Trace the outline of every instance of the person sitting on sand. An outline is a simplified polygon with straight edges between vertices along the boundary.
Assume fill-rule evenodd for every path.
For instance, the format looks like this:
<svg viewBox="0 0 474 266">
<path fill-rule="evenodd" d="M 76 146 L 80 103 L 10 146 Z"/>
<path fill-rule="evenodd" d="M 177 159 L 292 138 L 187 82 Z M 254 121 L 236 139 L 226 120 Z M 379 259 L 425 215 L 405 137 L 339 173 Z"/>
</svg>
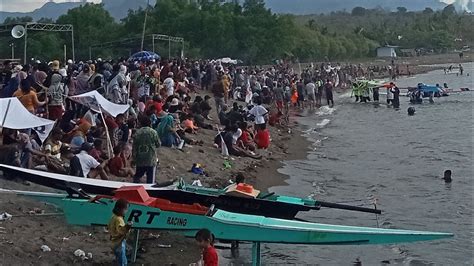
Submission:
<svg viewBox="0 0 474 266">
<path fill-rule="evenodd" d="M 200 265 L 209 266 L 217 266 L 219 265 L 217 252 L 213 245 L 214 239 L 214 238 L 211 232 L 207 229 L 200 229 L 196 234 L 195 238 L 199 247 L 202 249 L 202 256 L 203 264 Z"/>
<path fill-rule="evenodd" d="M 157 132 L 160 138 L 161 144 L 162 146 L 167 147 L 172 147 L 173 145 L 178 146 L 180 142 L 180 139 L 176 132 L 176 130 L 173 116 L 169 115 L 167 115 L 162 119 L 157 128 Z"/>
<path fill-rule="evenodd" d="M 30 137 L 28 134 L 23 133 L 19 133 L 17 137 L 18 145 L 19 143 L 18 149 L 18 153 L 20 156 L 20 167 L 26 168 L 28 169 L 32 169 L 33 165 L 33 155 L 34 155 L 45 158 L 45 157 L 49 157 L 49 155 L 43 153 L 34 148 L 35 147 L 34 142 Z"/>
<path fill-rule="evenodd" d="M 226 113 L 228 108 L 227 107 L 226 105 L 223 105 L 220 112 L 219 111 L 218 118 L 221 125 L 227 124 L 226 123 L 227 119 L 228 121 L 227 113 Z"/>
<path fill-rule="evenodd" d="M 246 151 L 238 146 L 238 145 L 234 144 L 234 136 L 237 132 L 239 128 L 235 125 L 231 125 L 228 131 L 224 133 L 223 139 L 229 153 L 229 155 L 244 157 L 248 157 L 256 159 L 261 159 L 261 156 L 258 156 Z"/>
<path fill-rule="evenodd" d="M 187 117 L 186 118 L 183 122 L 184 130 L 186 133 L 196 134 L 199 128 L 200 127 L 195 126 L 194 123 L 193 115 L 189 114 L 185 116 Z"/>
<path fill-rule="evenodd" d="M 63 137 L 63 132 L 60 128 L 56 127 L 51 132 L 50 136 L 45 142 L 43 150 L 45 154 L 49 155 L 56 158 L 56 159 L 61 160 L 61 152 L 60 152 L 63 145 L 64 144 L 60 141 Z"/>
<path fill-rule="evenodd" d="M 109 179 L 104 169 L 98 161 L 92 157 L 89 153 L 94 147 L 88 142 L 84 142 L 81 146 L 81 151 L 71 159 L 71 173 L 76 176 L 87 178 L 95 178 L 99 175 L 102 180 L 107 180 Z"/>
<path fill-rule="evenodd" d="M 202 114 L 206 119 L 211 120 L 209 116 L 210 112 L 212 109 L 211 105 L 210 105 L 209 101 L 211 98 L 210 96 L 206 95 L 204 98 L 204 102 L 203 100 L 200 104 L 200 107 L 202 111 Z"/>
<path fill-rule="evenodd" d="M 91 124 L 86 121 L 82 120 L 82 121 L 79 125 L 72 133 L 72 138 L 70 143 L 73 150 L 74 151 L 79 151 L 83 143 L 87 142 L 87 135 L 89 131 L 91 128 Z"/>
<path fill-rule="evenodd" d="M 239 109 L 238 103 L 234 101 L 232 109 L 226 115 L 229 120 L 231 124 L 235 124 L 244 121 L 243 117 Z"/>
<path fill-rule="evenodd" d="M 238 140 L 238 146 L 246 150 L 255 151 L 255 145 L 253 145 L 252 140 L 253 137 L 251 135 L 249 131 L 248 125 L 246 122 L 243 122 L 239 123 L 239 128 L 241 129 L 242 133 L 239 139 Z"/>
<path fill-rule="evenodd" d="M 114 152 L 114 157 L 108 161 L 107 166 L 109 172 L 114 175 L 118 177 L 133 177 L 135 173 L 133 169 L 131 168 L 127 168 L 125 159 L 122 155 L 123 149 L 123 145 L 119 145 L 115 147 L 114 146 L 113 154 Z"/>
<path fill-rule="evenodd" d="M 101 163 L 106 160 L 108 159 L 106 154 L 103 151 L 103 143 L 102 139 L 95 139 L 93 143 L 93 148 L 89 153 L 91 156 L 99 162 Z"/>
<path fill-rule="evenodd" d="M 110 234 L 111 246 L 117 261 L 117 264 L 121 266 L 127 266 L 126 247 L 126 239 L 129 233 L 132 226 L 133 222 L 130 221 L 125 224 L 124 217 L 127 212 L 129 204 L 127 200 L 123 199 L 119 199 L 115 204 L 113 211 L 113 215 L 108 224 L 107 228 Z"/>
</svg>

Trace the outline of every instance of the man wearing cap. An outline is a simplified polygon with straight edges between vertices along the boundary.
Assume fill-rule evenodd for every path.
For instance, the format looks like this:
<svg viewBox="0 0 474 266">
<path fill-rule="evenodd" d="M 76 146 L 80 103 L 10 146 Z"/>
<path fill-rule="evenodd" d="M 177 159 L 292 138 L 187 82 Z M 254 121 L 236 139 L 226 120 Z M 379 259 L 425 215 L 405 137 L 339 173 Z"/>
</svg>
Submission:
<svg viewBox="0 0 474 266">
<path fill-rule="evenodd" d="M 81 168 L 76 170 L 75 176 L 80 176 L 81 173 L 83 178 L 95 178 L 99 175 L 102 180 L 108 180 L 108 177 L 106 173 L 103 168 L 97 160 L 92 157 L 89 153 L 94 147 L 88 142 L 84 142 L 81 147 L 80 153 L 74 156 L 75 158 L 71 160 L 71 166 L 73 161 L 80 163 Z"/>
</svg>

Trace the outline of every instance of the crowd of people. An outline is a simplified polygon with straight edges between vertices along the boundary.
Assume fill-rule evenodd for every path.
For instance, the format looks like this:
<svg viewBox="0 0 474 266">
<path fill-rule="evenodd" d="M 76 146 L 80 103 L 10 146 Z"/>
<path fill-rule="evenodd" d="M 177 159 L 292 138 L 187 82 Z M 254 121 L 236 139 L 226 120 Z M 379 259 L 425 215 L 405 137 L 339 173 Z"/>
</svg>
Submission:
<svg viewBox="0 0 474 266">
<path fill-rule="evenodd" d="M 314 108 L 321 104 L 322 96 L 326 97 L 328 105 L 333 106 L 333 89 L 346 82 L 354 69 L 326 64 L 306 68 L 298 75 L 290 65 L 281 62 L 269 67 L 241 67 L 223 64 L 219 61 L 203 60 L 192 61 L 183 59 L 134 61 L 126 60 L 106 61 L 98 59 L 94 61 L 61 63 L 57 60 L 48 63 L 36 62 L 24 65 L 14 64 L 10 61 L 4 62 L 0 77 L 0 98 L 17 97 L 29 113 L 56 121 L 55 126 L 44 143 L 39 139 L 35 131 L 30 129 L 18 130 L 2 128 L 2 150 L 12 156 L 3 156 L 2 162 L 27 168 L 46 168 L 50 171 L 82 177 L 108 179 L 119 177 L 135 182 L 154 183 L 158 160 L 157 149 L 172 148 L 182 151 L 188 145 L 213 145 L 225 155 L 260 159 L 259 149 L 268 149 L 271 139 L 268 127 L 283 125 L 290 108 Z M 74 97 L 95 90 L 112 103 L 131 106 L 126 113 L 113 116 L 74 101 Z M 204 130 L 216 131 L 215 143 L 205 143 L 192 137 Z"/>
</svg>

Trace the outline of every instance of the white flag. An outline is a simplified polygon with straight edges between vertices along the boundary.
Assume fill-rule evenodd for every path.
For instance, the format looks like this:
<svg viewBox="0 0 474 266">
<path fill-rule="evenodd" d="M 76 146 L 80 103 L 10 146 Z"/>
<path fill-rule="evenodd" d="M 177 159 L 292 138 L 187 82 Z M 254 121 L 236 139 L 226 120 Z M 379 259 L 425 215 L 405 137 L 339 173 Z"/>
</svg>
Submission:
<svg viewBox="0 0 474 266">
<path fill-rule="evenodd" d="M 35 130 L 42 143 L 46 142 L 45 141 L 48 137 L 51 131 L 54 127 L 55 123 L 50 123 L 52 124 L 49 124 L 33 128 L 33 130 Z"/>
</svg>

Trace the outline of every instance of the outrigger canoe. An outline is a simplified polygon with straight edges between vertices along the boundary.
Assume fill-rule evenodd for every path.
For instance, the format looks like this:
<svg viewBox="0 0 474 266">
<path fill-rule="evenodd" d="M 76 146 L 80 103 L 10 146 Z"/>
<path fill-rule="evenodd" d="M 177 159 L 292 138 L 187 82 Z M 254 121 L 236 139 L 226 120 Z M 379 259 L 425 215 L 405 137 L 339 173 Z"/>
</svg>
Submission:
<svg viewBox="0 0 474 266">
<path fill-rule="evenodd" d="M 380 214 L 380 210 L 376 209 L 325 202 L 312 199 L 307 199 L 277 195 L 270 193 L 260 193 L 254 197 L 241 197 L 228 194 L 225 189 L 216 189 L 193 186 L 181 182 L 177 184 L 165 187 L 158 187 L 152 184 L 142 184 L 149 195 L 153 197 L 157 197 L 177 203 L 186 204 L 192 204 L 197 203 L 208 207 L 212 205 L 218 208 L 226 211 L 270 217 L 286 219 L 294 219 L 298 212 L 303 211 L 318 210 L 322 207 L 334 208 L 348 210 Z M 27 169 L 6 165 L 0 164 L 0 169 L 9 175 L 27 180 L 34 183 L 48 187 L 65 191 L 77 190 L 81 190 L 88 194 L 101 195 L 113 195 L 114 191 L 125 186 L 135 186 L 135 183 L 121 182 L 84 178 L 58 174 L 47 172 Z"/>
<path fill-rule="evenodd" d="M 428 241 L 451 237 L 454 235 L 449 233 L 387 229 L 323 224 L 272 218 L 261 216 L 236 213 L 205 207 L 198 204 L 189 205 L 173 203 L 167 200 L 150 197 L 143 186 L 119 188 L 113 196 L 99 196 L 92 198 L 80 198 L 61 194 L 34 192 L 15 192 L 41 201 L 50 203 L 62 209 L 69 224 L 87 226 L 95 225 L 104 226 L 108 224 L 116 201 L 120 199 L 127 199 L 130 204 L 128 211 L 125 216 L 126 220 L 133 222 L 133 228 L 138 229 L 163 230 L 171 230 L 193 238 L 198 230 L 206 228 L 212 232 L 216 239 L 236 241 L 250 241 L 256 243 L 277 243 L 323 245 L 346 245 L 383 244 L 402 243 L 420 241 Z"/>
</svg>

